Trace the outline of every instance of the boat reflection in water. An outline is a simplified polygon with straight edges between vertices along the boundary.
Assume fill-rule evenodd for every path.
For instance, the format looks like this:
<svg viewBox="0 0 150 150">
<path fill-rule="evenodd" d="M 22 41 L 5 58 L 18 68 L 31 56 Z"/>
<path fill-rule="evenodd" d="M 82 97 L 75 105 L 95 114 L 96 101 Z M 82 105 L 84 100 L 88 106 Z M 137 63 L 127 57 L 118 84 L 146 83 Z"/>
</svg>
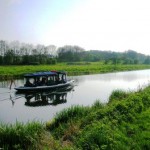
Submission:
<svg viewBox="0 0 150 150">
<path fill-rule="evenodd" d="M 55 106 L 59 104 L 62 104 L 67 102 L 67 96 L 68 92 L 74 91 L 73 90 L 73 86 L 70 87 L 66 89 L 64 89 L 57 91 L 59 90 L 55 91 L 47 92 L 48 91 L 44 92 L 38 92 L 28 93 L 24 93 L 26 101 L 25 104 L 27 106 L 35 107 L 42 106 L 51 105 Z"/>
</svg>

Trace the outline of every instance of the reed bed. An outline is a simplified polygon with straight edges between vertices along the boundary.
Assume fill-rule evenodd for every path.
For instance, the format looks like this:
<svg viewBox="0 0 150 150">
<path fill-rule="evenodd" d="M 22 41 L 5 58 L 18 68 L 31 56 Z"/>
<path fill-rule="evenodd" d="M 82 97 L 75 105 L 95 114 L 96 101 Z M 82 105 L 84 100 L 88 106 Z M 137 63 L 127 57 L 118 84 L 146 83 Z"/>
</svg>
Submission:
<svg viewBox="0 0 150 150">
<path fill-rule="evenodd" d="M 25 124 L 17 122 L 16 123 L 15 125 L 0 124 L 0 148 L 5 149 L 29 149 L 30 147 L 31 146 L 36 149 L 37 148 L 37 144 L 40 138 L 40 134 L 44 131 L 44 127 L 42 123 L 38 122 L 34 122 Z"/>
<path fill-rule="evenodd" d="M 86 115 L 88 113 L 89 109 L 88 107 L 85 107 L 77 105 L 78 106 L 73 106 L 69 108 L 65 109 L 58 113 L 56 115 L 54 118 L 54 119 L 49 126 L 51 130 L 52 129 L 58 127 L 59 125 L 63 123 L 68 123 L 66 122 L 70 121 L 74 119 L 77 119 L 81 117 Z"/>
</svg>

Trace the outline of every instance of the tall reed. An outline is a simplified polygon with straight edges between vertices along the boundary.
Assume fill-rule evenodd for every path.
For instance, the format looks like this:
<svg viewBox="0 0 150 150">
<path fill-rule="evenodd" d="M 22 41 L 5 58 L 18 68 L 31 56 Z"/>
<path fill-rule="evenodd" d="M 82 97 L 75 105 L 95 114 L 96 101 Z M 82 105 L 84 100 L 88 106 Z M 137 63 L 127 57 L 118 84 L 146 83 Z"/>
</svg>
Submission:
<svg viewBox="0 0 150 150">
<path fill-rule="evenodd" d="M 89 109 L 88 107 L 85 107 L 77 105 L 78 106 L 73 106 L 69 108 L 65 109 L 57 114 L 56 114 L 55 118 L 48 128 L 52 129 L 59 126 L 59 124 L 66 123 L 69 121 L 73 120 L 71 119 L 79 118 L 86 115 L 88 113 Z"/>
<path fill-rule="evenodd" d="M 40 138 L 40 135 L 44 129 L 42 124 L 39 122 L 34 122 L 25 124 L 17 122 L 15 123 L 17 124 L 12 125 L 0 124 L 0 148 L 9 149 L 27 149 L 32 146 L 32 148 L 36 148 L 38 142 Z"/>
</svg>

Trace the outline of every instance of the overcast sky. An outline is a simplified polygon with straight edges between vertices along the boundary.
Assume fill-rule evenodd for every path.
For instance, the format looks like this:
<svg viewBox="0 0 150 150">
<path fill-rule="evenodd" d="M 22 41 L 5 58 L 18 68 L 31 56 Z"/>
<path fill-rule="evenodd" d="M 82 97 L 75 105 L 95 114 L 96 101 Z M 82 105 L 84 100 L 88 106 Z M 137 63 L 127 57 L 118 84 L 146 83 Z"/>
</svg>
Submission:
<svg viewBox="0 0 150 150">
<path fill-rule="evenodd" d="M 17 40 L 21 42 L 36 44 L 41 44 L 48 45 L 53 44 L 57 46 L 57 47 L 65 45 L 77 45 L 82 47 L 87 50 L 94 49 L 101 50 L 124 51 L 130 49 L 135 50 L 142 53 L 150 55 L 150 0 L 0 0 L 0 40 L 4 40 L 11 41 Z"/>
</svg>

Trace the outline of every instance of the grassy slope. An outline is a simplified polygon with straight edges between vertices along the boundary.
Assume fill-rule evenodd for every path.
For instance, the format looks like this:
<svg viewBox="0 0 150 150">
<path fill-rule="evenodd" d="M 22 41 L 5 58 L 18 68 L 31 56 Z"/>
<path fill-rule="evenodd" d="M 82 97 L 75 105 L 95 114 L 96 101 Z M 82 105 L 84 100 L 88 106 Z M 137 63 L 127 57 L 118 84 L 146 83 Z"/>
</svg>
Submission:
<svg viewBox="0 0 150 150">
<path fill-rule="evenodd" d="M 47 126 L 49 130 L 58 141 L 60 141 L 66 148 L 66 144 L 69 149 L 84 149 L 88 150 L 93 149 L 136 149 L 150 149 L 150 86 L 142 91 L 134 93 L 128 93 L 121 91 L 113 92 L 110 98 L 110 102 L 106 105 L 101 104 L 97 102 L 91 107 L 81 107 L 77 106 L 64 111 L 58 114 L 53 122 L 49 123 Z"/>
<path fill-rule="evenodd" d="M 64 63 L 60 63 L 55 65 L 47 65 L 29 66 L 0 66 L 0 76 L 1 78 L 12 77 L 12 76 L 15 77 L 23 76 L 23 74 L 30 73 L 38 71 L 42 71 L 57 70 L 63 70 L 67 71 L 69 75 L 82 74 L 99 73 L 111 72 L 116 71 L 134 70 L 146 69 L 150 69 L 150 65 L 103 65 L 102 63 L 98 62 L 94 63 L 90 63 L 90 65 L 85 64 L 79 65 L 68 65 Z"/>
</svg>

